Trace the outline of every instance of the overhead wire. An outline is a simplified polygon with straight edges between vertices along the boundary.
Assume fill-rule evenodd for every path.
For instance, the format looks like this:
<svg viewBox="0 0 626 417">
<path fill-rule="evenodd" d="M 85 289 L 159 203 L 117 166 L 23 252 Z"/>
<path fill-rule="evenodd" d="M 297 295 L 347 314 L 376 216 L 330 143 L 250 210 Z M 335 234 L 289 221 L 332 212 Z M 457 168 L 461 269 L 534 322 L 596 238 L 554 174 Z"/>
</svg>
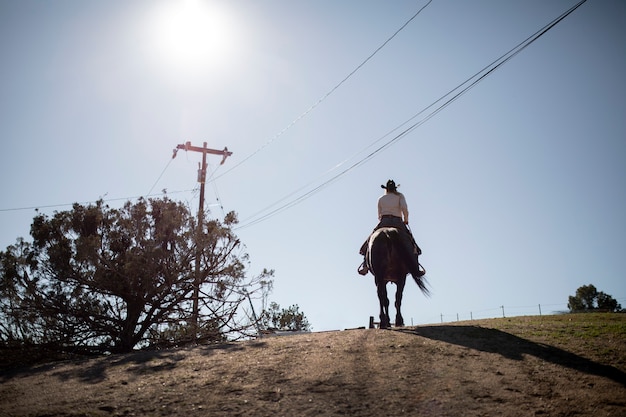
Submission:
<svg viewBox="0 0 626 417">
<path fill-rule="evenodd" d="M 149 190 L 145 195 L 113 198 L 106 199 L 102 198 L 98 199 L 104 202 L 109 202 L 125 200 L 134 200 L 142 198 L 147 198 L 153 196 L 159 195 L 161 194 L 152 194 L 152 192 L 169 167 L 174 158 L 168 158 L 168 161 L 163 169 Z M 32 210 L 48 208 L 54 208 L 71 206 L 76 203 L 82 205 L 89 204 L 93 204 L 97 202 L 95 199 L 91 201 L 53 204 L 21 207 L 7 208 L 0 208 L 0 212 L 2 212 Z M 193 189 L 167 192 L 169 194 L 174 194 L 192 192 L 197 192 L 196 187 Z"/>
<path fill-rule="evenodd" d="M 152 192 L 172 162 L 173 158 L 169 158 L 169 160 L 150 189 L 145 195 L 110 198 L 78 202 L 51 204 L 46 205 L 28 206 L 5 208 L 0 208 L 0 212 L 22 211 L 29 210 L 64 207 L 72 206 L 74 204 L 79 204 L 83 205 L 90 204 L 94 204 L 98 201 L 108 202 L 136 200 L 142 198 L 146 198 L 160 195 L 163 193 L 158 193 L 152 194 Z M 192 200 L 199 192 L 199 187 L 195 186 L 194 188 L 184 190 L 168 191 L 164 193 L 171 194 L 192 193 Z M 206 181 L 214 180 L 215 173 L 219 167 L 219 165 L 211 174 Z M 216 196 L 217 194 L 217 189 L 215 188 Z M 190 201 L 186 202 L 190 205 Z"/>
<path fill-rule="evenodd" d="M 305 200 L 341 177 L 353 169 L 367 162 L 377 154 L 406 136 L 438 113 L 528 46 L 586 2 L 586 0 L 582 0 L 553 21 L 527 38 L 515 47 L 428 106 L 420 111 L 404 122 L 373 142 L 355 155 L 362 153 L 431 108 L 480 75 L 477 79 L 445 102 L 426 117 L 415 123 L 358 161 L 336 175 L 293 200 L 266 214 L 255 219 L 254 217 L 273 207 L 316 182 L 315 180 L 298 189 L 256 213 L 252 215 L 247 223 L 243 222 L 237 229 L 249 227 L 277 214 Z M 273 138 L 256 151 L 234 166 L 215 178 L 216 169 L 209 178 L 213 180 L 220 178 L 249 159 L 284 133 L 298 121 L 309 113 L 344 83 L 389 42 L 433 1 L 429 1 L 389 38 L 338 84 Z M 170 159 L 149 191 L 145 196 L 135 196 L 105 199 L 105 202 L 136 199 L 153 196 L 151 193 L 171 163 Z M 9 208 L 0 208 L 0 212 L 16 211 L 69 206 L 75 203 L 61 203 L 56 204 Z M 322 177 L 342 166 L 355 156 L 351 156 L 324 173 Z M 183 193 L 198 191 L 197 186 L 193 189 L 167 192 L 171 194 Z M 86 201 L 78 204 L 90 204 L 96 201 Z"/>
<path fill-rule="evenodd" d="M 205 184 L 209 181 L 212 185 L 215 196 L 217 203 L 221 210 L 222 216 L 225 217 L 225 213 L 223 205 L 220 197 L 218 192 L 216 178 L 214 178 L 217 171 L 221 165 L 222 164 L 218 165 L 214 170 L 210 162 L 207 162 L 208 166 L 211 171 L 211 175 L 207 178 L 205 180 Z"/>
<path fill-rule="evenodd" d="M 222 177 L 240 166 L 279 138 L 293 126 L 317 107 L 340 87 L 369 61 L 392 40 L 422 12 L 425 8 L 431 4 L 433 0 L 430 0 L 423 6 L 398 29 L 377 48 L 363 61 L 337 84 L 332 88 L 312 105 L 292 121 L 284 128 L 274 136 L 267 141 L 256 150 L 221 174 L 218 178 Z"/>
<path fill-rule="evenodd" d="M 0 212 L 20 211 L 29 210 L 35 210 L 49 208 L 54 208 L 71 206 L 74 204 L 86 205 L 89 204 L 94 204 L 98 201 L 109 202 L 119 201 L 126 200 L 124 201 L 135 200 L 159 195 L 161 194 L 151 194 L 149 195 L 132 196 L 102 199 L 77 202 L 65 203 L 51 204 L 45 205 L 27 206 L 8 208 L 0 208 Z M 167 194 L 176 194 L 192 192 L 195 190 L 193 189 L 188 189 L 186 190 L 168 191 Z"/>
<path fill-rule="evenodd" d="M 402 127 L 439 103 L 444 102 L 423 118 L 408 127 L 361 159 L 327 180 L 305 193 L 256 219 L 252 217 L 247 222 L 243 222 L 235 229 L 242 229 L 254 225 L 296 205 L 315 194 L 353 169 L 367 162 L 380 152 L 394 144 L 425 123 L 463 95 L 550 30 L 588 0 L 582 0 L 563 13 L 558 17 L 522 41 L 508 51 L 457 86 L 398 126 L 365 148 L 368 149 Z M 276 205 L 275 203 L 257 213 L 261 213 Z M 297 191 L 288 195 L 292 197 Z M 344 163 L 335 166 L 333 170 Z M 287 197 L 278 201 L 284 201 Z"/>
<path fill-rule="evenodd" d="M 153 190 L 164 174 L 166 170 L 167 170 L 173 159 L 174 158 L 169 158 L 168 163 L 167 163 L 155 182 L 154 183 L 146 195 L 146 196 L 150 195 Z"/>
<path fill-rule="evenodd" d="M 213 181 L 227 174 L 247 161 L 280 137 L 298 122 L 317 107 L 340 87 L 369 61 L 415 19 L 425 8 L 431 4 L 433 0 L 427 0 L 429 1 L 415 13 L 401 26 L 363 61 L 337 84 L 278 133 L 255 151 L 233 166 L 215 178 L 216 169 L 211 175 L 209 179 Z M 0 209 L 0 212 L 11 211 L 16 211 L 41 208 L 52 208 L 72 205 L 74 203 L 63 203 L 61 204 Z M 149 197 L 156 186 L 172 162 L 173 158 L 170 158 L 168 162 L 148 192 L 144 197 Z M 107 200 L 105 201 L 113 201 L 127 199 L 137 199 L 144 196 L 127 197 Z M 93 201 L 80 203 L 83 204 L 93 203 Z M 186 190 L 181 192 L 187 192 L 191 190 Z M 220 201 L 220 206 L 223 208 Z"/>
</svg>

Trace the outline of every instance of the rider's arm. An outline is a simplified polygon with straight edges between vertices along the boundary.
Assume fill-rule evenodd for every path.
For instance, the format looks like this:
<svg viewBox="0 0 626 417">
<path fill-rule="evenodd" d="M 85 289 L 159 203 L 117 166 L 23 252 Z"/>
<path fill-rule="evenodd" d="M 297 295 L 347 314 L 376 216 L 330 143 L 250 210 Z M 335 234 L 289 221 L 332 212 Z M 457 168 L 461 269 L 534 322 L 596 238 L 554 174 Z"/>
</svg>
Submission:
<svg viewBox="0 0 626 417">
<path fill-rule="evenodd" d="M 409 223 L 409 216 L 408 207 L 406 201 L 406 200 L 403 194 L 400 194 L 400 206 L 403 217 L 404 223 L 407 224 Z"/>
</svg>

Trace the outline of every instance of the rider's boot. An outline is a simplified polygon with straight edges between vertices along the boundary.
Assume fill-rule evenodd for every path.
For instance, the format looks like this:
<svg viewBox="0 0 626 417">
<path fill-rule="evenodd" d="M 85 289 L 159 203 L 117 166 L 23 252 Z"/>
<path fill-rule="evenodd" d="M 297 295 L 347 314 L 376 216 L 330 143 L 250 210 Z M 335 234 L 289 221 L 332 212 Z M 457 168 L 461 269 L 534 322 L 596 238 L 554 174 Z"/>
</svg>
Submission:
<svg viewBox="0 0 626 417">
<path fill-rule="evenodd" d="M 369 270 L 367 266 L 366 260 L 364 259 L 363 263 L 359 266 L 358 271 L 359 274 L 364 276 L 365 275 L 369 272 Z"/>
</svg>

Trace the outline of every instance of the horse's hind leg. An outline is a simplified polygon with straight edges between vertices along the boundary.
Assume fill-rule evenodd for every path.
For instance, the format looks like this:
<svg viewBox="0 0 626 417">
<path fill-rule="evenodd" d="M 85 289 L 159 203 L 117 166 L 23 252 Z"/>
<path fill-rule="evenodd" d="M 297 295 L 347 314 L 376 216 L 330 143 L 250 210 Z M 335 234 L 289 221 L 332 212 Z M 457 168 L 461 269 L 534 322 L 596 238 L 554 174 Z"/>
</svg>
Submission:
<svg viewBox="0 0 626 417">
<path fill-rule="evenodd" d="M 401 313 L 401 306 L 405 281 L 401 279 L 397 284 L 395 305 L 396 311 L 395 327 L 400 327 L 404 326 L 404 320 Z"/>
<path fill-rule="evenodd" d="M 380 321 L 379 328 L 384 329 L 390 327 L 389 309 L 389 302 L 387 294 L 386 283 L 382 282 L 377 284 L 377 290 L 380 306 L 380 316 L 379 314 Z"/>
</svg>

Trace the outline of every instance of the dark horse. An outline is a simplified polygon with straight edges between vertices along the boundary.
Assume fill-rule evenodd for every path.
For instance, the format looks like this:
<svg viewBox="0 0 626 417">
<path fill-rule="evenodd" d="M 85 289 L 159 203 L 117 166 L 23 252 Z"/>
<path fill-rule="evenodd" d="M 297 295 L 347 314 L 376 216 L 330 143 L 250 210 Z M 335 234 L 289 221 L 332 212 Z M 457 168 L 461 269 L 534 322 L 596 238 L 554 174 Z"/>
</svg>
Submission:
<svg viewBox="0 0 626 417">
<path fill-rule="evenodd" d="M 366 256 L 368 267 L 375 277 L 375 281 L 380 305 L 380 328 L 390 328 L 389 306 L 386 285 L 389 281 L 397 285 L 395 305 L 396 313 L 395 326 L 404 326 L 404 321 L 401 312 L 401 305 L 403 292 L 409 270 L 410 254 L 404 249 L 398 229 L 391 227 L 384 227 L 377 230 L 370 236 Z M 413 275 L 418 286 L 425 295 L 429 295 L 424 277 Z"/>
</svg>

